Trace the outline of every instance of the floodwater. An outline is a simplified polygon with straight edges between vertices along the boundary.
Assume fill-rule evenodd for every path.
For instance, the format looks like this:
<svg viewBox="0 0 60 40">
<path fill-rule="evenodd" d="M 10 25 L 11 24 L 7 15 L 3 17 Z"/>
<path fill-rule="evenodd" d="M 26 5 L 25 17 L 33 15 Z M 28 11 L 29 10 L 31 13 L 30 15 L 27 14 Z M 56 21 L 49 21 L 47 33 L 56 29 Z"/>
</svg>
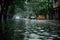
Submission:
<svg viewBox="0 0 60 40">
<path fill-rule="evenodd" d="M 14 34 L 13 35 L 11 38 L 13 40 L 52 40 L 56 37 L 58 37 L 58 36 L 55 30 L 58 30 L 56 28 L 58 25 L 56 21 L 54 20 L 43 20 L 31 19 L 27 18 L 29 17 L 29 14 L 23 14 L 26 13 L 22 11 L 20 12 L 19 10 L 18 14 L 16 11 L 17 14 L 14 15 L 11 21 L 9 18 L 8 23 L 10 28 L 13 29 L 11 32 L 13 31 Z M 10 20 L 10 21 L 9 22 L 9 20 Z"/>
<path fill-rule="evenodd" d="M 16 17 L 16 21 L 14 18 L 14 24 L 13 22 L 14 30 L 14 34 L 12 38 L 14 40 L 53 40 L 54 37 L 58 37 L 59 36 L 55 33 L 57 32 L 52 32 L 55 30 L 54 27 L 59 26 L 55 23 L 50 22 L 54 20 L 48 21 L 50 20 L 40 20 L 32 19 L 20 18 L 19 20 L 19 17 Z"/>
</svg>

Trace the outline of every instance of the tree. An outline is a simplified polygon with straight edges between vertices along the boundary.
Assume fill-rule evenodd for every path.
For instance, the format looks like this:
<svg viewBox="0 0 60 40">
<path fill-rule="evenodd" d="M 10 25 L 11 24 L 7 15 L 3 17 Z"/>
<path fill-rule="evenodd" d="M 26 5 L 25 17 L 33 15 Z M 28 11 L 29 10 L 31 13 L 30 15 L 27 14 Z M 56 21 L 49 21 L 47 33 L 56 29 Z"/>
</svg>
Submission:
<svg viewBox="0 0 60 40">
<path fill-rule="evenodd" d="M 10 32 L 7 32 L 10 30 L 7 23 L 7 16 L 8 8 L 10 4 L 10 1 L 12 1 L 11 3 L 14 1 L 12 0 L 1 0 L 1 10 L 0 14 L 1 18 L 0 16 L 1 21 L 0 19 L 1 24 L 0 28 L 1 26 L 1 32 L 2 30 L 1 34 L 2 33 L 1 37 L 2 35 L 1 40 L 10 40 L 11 38 L 10 34 L 9 36 Z M 2 17 L 2 15 L 3 15 L 3 16 Z"/>
<path fill-rule="evenodd" d="M 32 0 L 34 1 L 31 0 L 27 2 L 30 3 L 26 5 L 30 5 L 27 7 L 31 7 L 34 12 L 35 12 L 36 16 L 43 14 L 47 14 L 48 12 L 47 13 L 48 9 L 49 8 L 53 8 L 52 2 L 51 4 L 48 0 L 43 0 L 37 1 L 39 0 Z"/>
<path fill-rule="evenodd" d="M 14 3 L 15 1 L 15 5 L 23 10 L 25 10 L 25 6 L 24 8 L 25 2 L 27 0 L 15 0 Z"/>
</svg>

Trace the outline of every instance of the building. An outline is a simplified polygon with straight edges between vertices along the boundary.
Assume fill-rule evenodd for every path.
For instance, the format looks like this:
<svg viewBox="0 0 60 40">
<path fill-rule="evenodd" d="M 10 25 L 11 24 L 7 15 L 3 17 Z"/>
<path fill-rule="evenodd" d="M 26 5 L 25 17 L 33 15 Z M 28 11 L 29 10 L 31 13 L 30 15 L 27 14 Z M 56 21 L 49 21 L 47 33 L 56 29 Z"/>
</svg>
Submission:
<svg viewBox="0 0 60 40">
<path fill-rule="evenodd" d="M 54 18 L 55 20 L 59 20 L 60 18 L 59 17 L 60 11 L 59 13 L 60 9 L 60 0 L 54 0 L 53 6 L 54 12 L 55 10 Z"/>
</svg>

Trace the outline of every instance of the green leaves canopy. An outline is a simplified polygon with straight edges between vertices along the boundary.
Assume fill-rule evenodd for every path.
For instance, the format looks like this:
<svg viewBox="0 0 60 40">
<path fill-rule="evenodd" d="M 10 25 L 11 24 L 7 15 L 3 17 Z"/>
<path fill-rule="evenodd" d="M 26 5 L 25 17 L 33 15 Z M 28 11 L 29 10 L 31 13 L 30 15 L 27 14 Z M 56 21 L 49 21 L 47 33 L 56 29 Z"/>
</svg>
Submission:
<svg viewBox="0 0 60 40">
<path fill-rule="evenodd" d="M 52 3 L 48 3 L 48 0 L 40 0 L 40 2 L 38 1 L 33 1 L 31 2 L 30 0 L 30 2 L 32 6 L 31 6 L 33 11 L 37 14 L 46 14 L 48 9 L 49 8 L 53 8 L 53 4 Z"/>
</svg>

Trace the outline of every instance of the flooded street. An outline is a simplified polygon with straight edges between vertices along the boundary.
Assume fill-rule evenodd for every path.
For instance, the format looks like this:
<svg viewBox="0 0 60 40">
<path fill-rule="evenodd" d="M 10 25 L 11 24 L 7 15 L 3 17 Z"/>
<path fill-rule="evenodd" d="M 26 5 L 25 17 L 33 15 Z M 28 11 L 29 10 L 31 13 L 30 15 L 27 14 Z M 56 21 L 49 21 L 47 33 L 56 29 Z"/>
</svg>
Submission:
<svg viewBox="0 0 60 40">
<path fill-rule="evenodd" d="M 60 40 L 60 23 L 59 25 L 60 21 L 60 16 L 59 18 L 60 10 L 60 1 L 58 0 L 1 0 L 0 5 L 0 33 L 1 31 L 0 36 L 0 40 L 58 40 L 59 39 Z"/>
<path fill-rule="evenodd" d="M 31 19 L 27 19 L 23 18 L 21 19 L 17 19 L 17 22 L 15 19 L 16 23 L 15 21 L 16 24 L 13 26 L 15 26 L 14 29 L 14 35 L 13 39 L 16 40 L 53 40 L 54 37 L 58 37 L 59 36 L 55 33 L 57 32 L 52 32 L 55 31 L 54 27 L 57 26 L 59 26 L 52 20 L 41 20 Z M 50 22 L 53 21 L 55 23 Z M 19 20 L 19 21 L 18 22 L 18 20 Z"/>
</svg>

